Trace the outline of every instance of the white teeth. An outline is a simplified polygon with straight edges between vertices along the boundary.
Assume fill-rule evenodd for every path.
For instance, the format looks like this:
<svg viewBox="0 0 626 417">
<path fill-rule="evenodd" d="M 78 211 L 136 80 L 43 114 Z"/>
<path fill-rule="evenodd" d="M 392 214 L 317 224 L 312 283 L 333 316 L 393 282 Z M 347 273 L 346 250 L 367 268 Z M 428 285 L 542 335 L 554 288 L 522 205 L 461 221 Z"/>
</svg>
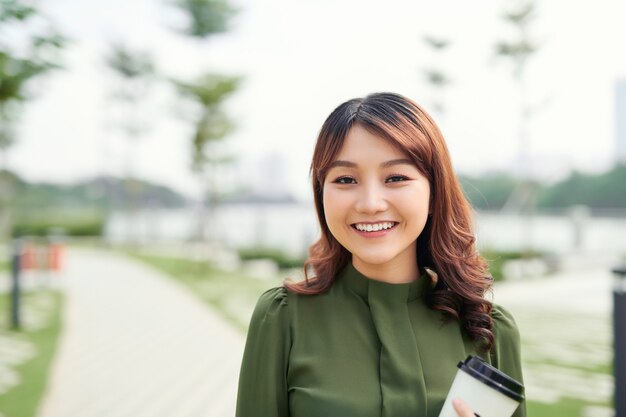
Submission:
<svg viewBox="0 0 626 417">
<path fill-rule="evenodd" d="M 379 231 L 384 229 L 388 229 L 394 226 L 394 222 L 382 222 L 384 223 L 372 224 L 355 224 L 356 229 L 360 231 L 368 231 L 366 232 Z"/>
</svg>

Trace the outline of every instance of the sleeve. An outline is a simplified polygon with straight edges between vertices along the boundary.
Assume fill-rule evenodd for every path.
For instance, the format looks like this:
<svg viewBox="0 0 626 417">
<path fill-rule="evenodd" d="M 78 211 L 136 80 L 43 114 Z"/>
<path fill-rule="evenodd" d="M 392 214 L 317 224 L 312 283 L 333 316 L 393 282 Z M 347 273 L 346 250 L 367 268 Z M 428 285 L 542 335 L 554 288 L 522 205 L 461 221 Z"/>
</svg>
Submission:
<svg viewBox="0 0 626 417">
<path fill-rule="evenodd" d="M 287 304 L 287 290 L 281 287 L 277 287 L 266 291 L 259 299 L 253 313 L 249 328 L 240 372 L 236 412 L 236 417 L 289 417 L 286 370 L 291 342 L 289 318 Z"/>
<path fill-rule="evenodd" d="M 496 367 L 523 384 L 523 377 L 521 359 L 521 350 L 520 333 L 513 317 L 510 312 L 498 305 L 494 305 L 492 312 L 494 327 L 495 344 L 491 352 L 491 358 L 492 362 Z M 526 403 L 525 399 L 517 409 L 512 417 L 527 417 Z"/>
</svg>

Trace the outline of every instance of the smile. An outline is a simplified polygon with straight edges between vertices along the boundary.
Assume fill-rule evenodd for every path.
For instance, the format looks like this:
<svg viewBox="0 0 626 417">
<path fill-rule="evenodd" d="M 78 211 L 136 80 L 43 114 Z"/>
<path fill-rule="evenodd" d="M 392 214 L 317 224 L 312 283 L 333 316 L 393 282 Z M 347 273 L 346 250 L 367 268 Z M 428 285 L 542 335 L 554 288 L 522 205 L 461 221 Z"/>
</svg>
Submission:
<svg viewBox="0 0 626 417">
<path fill-rule="evenodd" d="M 399 223 L 395 222 L 381 222 L 379 223 L 357 223 L 350 225 L 355 229 L 362 232 L 377 232 L 383 230 L 388 230 L 392 228 Z"/>
</svg>

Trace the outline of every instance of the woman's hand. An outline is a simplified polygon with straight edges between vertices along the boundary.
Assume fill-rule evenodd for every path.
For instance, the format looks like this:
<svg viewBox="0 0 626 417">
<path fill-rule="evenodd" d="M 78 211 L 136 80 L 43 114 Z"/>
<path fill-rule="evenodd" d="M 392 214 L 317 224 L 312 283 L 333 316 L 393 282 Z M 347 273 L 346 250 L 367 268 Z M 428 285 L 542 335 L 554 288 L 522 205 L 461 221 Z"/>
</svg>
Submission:
<svg viewBox="0 0 626 417">
<path fill-rule="evenodd" d="M 463 400 L 457 398 L 452 400 L 452 404 L 456 412 L 459 417 L 475 417 L 476 415 L 470 408 Z"/>
</svg>

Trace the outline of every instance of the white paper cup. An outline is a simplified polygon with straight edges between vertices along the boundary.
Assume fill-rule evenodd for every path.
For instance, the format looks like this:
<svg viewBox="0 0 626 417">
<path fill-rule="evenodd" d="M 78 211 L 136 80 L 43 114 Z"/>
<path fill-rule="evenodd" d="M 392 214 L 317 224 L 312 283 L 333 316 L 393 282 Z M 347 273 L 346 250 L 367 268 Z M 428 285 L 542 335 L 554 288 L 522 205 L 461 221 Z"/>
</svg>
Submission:
<svg viewBox="0 0 626 417">
<path fill-rule="evenodd" d="M 459 363 L 458 370 L 439 417 L 458 417 L 452 405 L 452 399 L 459 398 L 466 402 L 478 417 L 510 417 L 524 398 L 524 388 L 522 384 L 476 356 L 469 356 L 466 360 Z"/>
</svg>

